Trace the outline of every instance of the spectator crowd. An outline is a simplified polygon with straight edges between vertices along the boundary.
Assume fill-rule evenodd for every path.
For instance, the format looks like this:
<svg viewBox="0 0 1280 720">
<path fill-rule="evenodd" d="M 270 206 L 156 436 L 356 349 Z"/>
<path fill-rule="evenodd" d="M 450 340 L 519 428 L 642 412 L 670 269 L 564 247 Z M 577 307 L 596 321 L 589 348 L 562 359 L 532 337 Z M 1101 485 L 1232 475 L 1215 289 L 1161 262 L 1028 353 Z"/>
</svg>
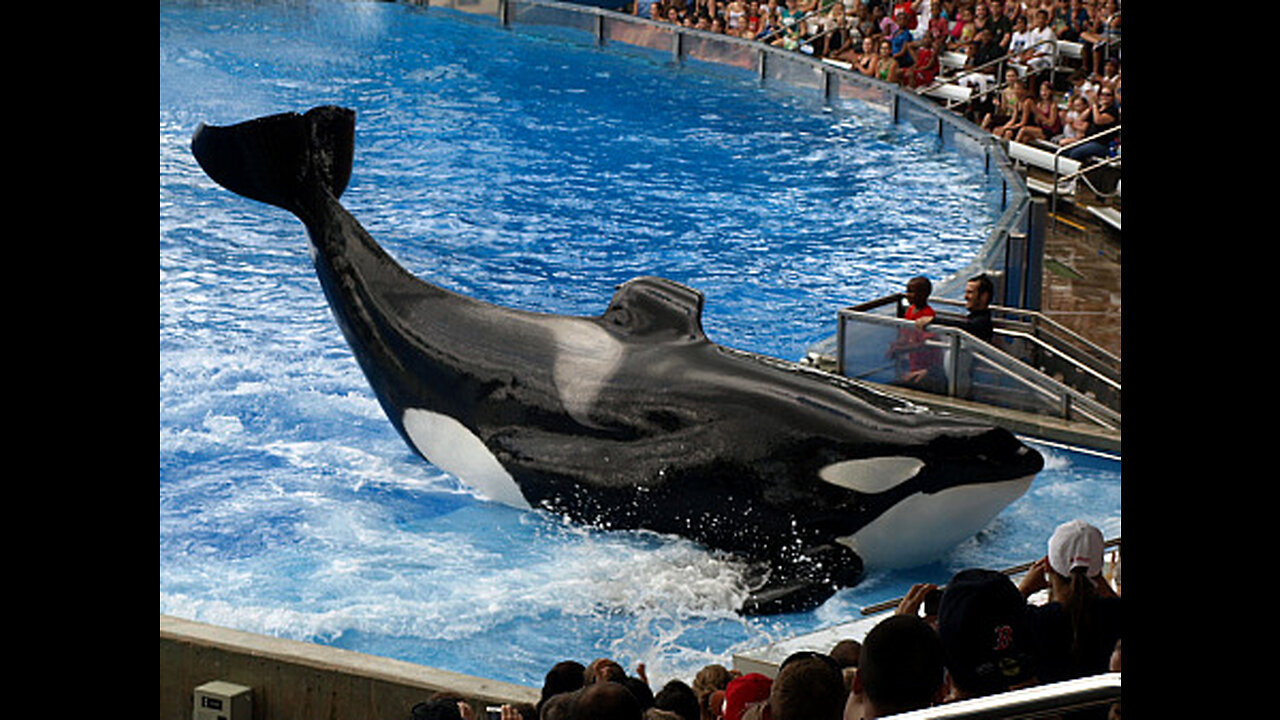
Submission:
<svg viewBox="0 0 1280 720">
<path fill-rule="evenodd" d="M 573 660 L 561 661 L 547 672 L 538 703 L 493 709 L 501 720 L 866 720 L 1047 683 L 1119 671 L 1122 628 L 1118 560 L 1113 556 L 1110 577 L 1104 571 L 1104 541 L 1099 529 L 1079 520 L 1061 524 L 1049 539 L 1047 555 L 1035 562 L 1017 585 L 1006 573 L 973 568 L 956 573 L 943 588 L 928 584 L 915 585 L 900 602 L 895 613 L 877 623 L 861 641 L 841 640 L 826 652 L 797 651 L 781 663 L 774 678 L 758 673 L 740 674 L 715 663 L 702 668 L 690 682 L 674 679 L 653 691 L 641 664 L 633 676 L 612 659 L 597 659 L 586 665 Z M 412 707 L 410 720 L 481 720 L 464 698 L 441 694 Z M 1120 719 L 1120 703 L 1064 713 L 1063 719 Z M 1044 591 L 1047 601 L 1030 602 Z"/>
<path fill-rule="evenodd" d="M 638 16 L 763 43 L 833 61 L 862 74 L 917 91 L 927 90 L 949 72 L 942 59 L 963 57 L 963 66 L 952 70 L 959 82 L 976 87 L 974 100 L 961 107 L 967 117 L 1002 138 L 1067 145 L 1120 125 L 1121 70 L 1120 65 L 1121 14 L 1119 0 L 635 0 L 631 10 Z M 1080 58 L 1072 74 L 1056 73 L 1056 44 L 1060 39 L 1081 45 Z M 1113 153 L 1119 138 L 1109 138 L 1101 146 L 1076 151 L 1077 159 Z"/>
</svg>

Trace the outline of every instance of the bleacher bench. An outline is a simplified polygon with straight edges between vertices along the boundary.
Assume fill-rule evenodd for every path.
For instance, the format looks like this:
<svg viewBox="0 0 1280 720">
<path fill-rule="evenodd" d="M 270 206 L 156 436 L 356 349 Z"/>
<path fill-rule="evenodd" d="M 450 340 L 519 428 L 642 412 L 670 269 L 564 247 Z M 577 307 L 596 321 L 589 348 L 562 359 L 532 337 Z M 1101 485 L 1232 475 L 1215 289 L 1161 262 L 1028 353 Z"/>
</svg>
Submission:
<svg viewBox="0 0 1280 720">
<path fill-rule="evenodd" d="M 1052 151 L 1031 145 L 1010 141 L 1007 150 L 1008 155 L 1014 162 L 1037 168 L 1048 173 L 1054 173 L 1058 176 L 1071 175 L 1078 172 L 1082 166 L 1079 161 L 1061 155 L 1057 155 Z M 1053 194 L 1053 187 L 1050 182 L 1028 177 L 1027 184 L 1030 190 L 1043 194 Z M 1073 194 L 1075 189 L 1075 178 L 1060 183 L 1056 194 L 1063 195 Z"/>
<path fill-rule="evenodd" d="M 961 85 L 950 83 L 943 83 L 934 85 L 924 90 L 923 94 L 931 98 L 944 101 L 947 106 L 969 102 L 973 94 L 973 87 L 966 85 Z"/>
</svg>

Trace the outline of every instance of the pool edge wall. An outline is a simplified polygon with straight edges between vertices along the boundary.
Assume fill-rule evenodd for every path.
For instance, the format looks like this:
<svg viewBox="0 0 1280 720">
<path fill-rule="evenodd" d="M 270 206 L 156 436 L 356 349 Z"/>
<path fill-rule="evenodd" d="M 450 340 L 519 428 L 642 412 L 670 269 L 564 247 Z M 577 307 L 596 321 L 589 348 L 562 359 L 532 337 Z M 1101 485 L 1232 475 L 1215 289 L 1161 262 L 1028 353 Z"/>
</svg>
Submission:
<svg viewBox="0 0 1280 720">
<path fill-rule="evenodd" d="M 168 720 L 194 717 L 194 689 L 215 679 L 252 688 L 253 718 L 277 720 L 312 720 L 316 718 L 374 720 L 396 720 L 409 717 L 412 706 L 437 692 L 448 691 L 470 700 L 482 718 L 484 705 L 537 701 L 540 693 L 537 689 L 311 643 L 282 639 L 201 623 L 160 614 L 160 719 Z"/>
</svg>

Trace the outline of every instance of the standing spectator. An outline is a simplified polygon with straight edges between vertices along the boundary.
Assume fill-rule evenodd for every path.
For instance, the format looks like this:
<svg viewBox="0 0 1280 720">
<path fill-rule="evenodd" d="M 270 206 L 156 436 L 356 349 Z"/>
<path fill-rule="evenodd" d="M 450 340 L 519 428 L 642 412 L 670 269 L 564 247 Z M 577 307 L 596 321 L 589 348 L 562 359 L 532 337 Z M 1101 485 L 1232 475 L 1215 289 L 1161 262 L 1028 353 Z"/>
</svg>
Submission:
<svg viewBox="0 0 1280 720">
<path fill-rule="evenodd" d="M 1121 600 L 1102 577 L 1104 542 L 1101 532 L 1090 524 L 1076 520 L 1061 524 L 1049 539 L 1047 555 L 1032 566 L 1019 585 L 1020 594 L 1027 597 L 1043 589 L 1048 589 L 1049 601 L 1041 606 L 1029 606 L 1029 622 L 1040 648 L 1041 679 L 1047 683 L 1107 672 L 1114 649 L 1122 636 Z"/>
<path fill-rule="evenodd" d="M 1027 605 L 1023 596 L 1007 576 L 991 570 L 971 569 L 959 572 L 950 579 L 944 588 L 938 610 L 938 631 L 951 684 L 950 700 L 958 700 L 995 694 L 1037 683 L 1035 645 L 1027 621 Z"/>
<path fill-rule="evenodd" d="M 917 616 L 895 614 L 878 623 L 866 636 L 844 713 L 845 720 L 868 720 L 924 708 L 940 703 L 946 695 L 946 686 L 942 644 L 935 630 Z"/>
<path fill-rule="evenodd" d="M 768 706 L 770 720 L 840 720 L 845 703 L 846 697 L 843 675 L 837 663 L 828 656 L 813 652 L 801 652 L 788 657 L 779 667 L 778 674 L 771 687 Z"/>
</svg>

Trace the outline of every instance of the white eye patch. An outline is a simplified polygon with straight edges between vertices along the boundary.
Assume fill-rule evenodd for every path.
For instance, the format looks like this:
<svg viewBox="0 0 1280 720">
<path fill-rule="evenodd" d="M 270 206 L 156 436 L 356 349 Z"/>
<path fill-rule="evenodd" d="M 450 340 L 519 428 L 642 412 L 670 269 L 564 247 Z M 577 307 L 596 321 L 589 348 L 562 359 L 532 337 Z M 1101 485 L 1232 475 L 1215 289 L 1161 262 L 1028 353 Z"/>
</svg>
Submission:
<svg viewBox="0 0 1280 720">
<path fill-rule="evenodd" d="M 924 465 L 923 461 L 916 458 L 901 456 L 888 456 L 844 461 L 826 466 L 819 471 L 819 477 L 825 482 L 859 492 L 872 494 L 885 491 L 915 476 Z"/>
</svg>

